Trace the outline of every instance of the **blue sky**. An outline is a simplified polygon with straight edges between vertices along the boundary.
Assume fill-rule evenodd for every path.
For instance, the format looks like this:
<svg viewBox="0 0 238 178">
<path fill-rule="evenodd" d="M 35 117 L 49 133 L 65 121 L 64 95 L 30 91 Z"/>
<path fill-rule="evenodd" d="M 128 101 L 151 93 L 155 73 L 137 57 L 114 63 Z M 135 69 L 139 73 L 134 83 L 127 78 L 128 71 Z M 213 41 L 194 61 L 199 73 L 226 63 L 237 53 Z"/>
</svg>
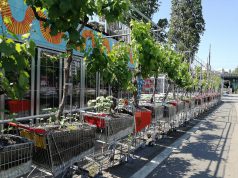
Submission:
<svg viewBox="0 0 238 178">
<path fill-rule="evenodd" d="M 197 56 L 204 61 L 206 61 L 208 56 L 210 43 L 211 45 L 211 64 L 213 69 L 219 69 L 223 68 L 227 70 L 229 69 L 233 69 L 238 66 L 238 0 L 202 0 L 203 12 L 203 16 L 205 20 L 206 24 L 206 29 L 202 37 Z M 156 22 L 161 18 L 170 18 L 171 8 L 171 0 L 160 0 L 161 4 L 159 12 L 154 15 L 153 21 Z"/>
</svg>

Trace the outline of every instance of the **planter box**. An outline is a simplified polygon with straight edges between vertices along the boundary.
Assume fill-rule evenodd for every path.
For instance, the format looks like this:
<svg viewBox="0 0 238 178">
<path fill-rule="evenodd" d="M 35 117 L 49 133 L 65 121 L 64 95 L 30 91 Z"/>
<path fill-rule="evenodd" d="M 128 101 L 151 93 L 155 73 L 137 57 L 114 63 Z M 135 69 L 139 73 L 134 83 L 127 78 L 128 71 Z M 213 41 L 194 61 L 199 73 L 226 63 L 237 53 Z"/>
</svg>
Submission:
<svg viewBox="0 0 238 178">
<path fill-rule="evenodd" d="M 196 99 L 192 98 L 190 103 L 190 107 L 189 105 L 190 109 L 194 109 L 195 107 L 195 100 Z"/>
<path fill-rule="evenodd" d="M 109 143 L 113 141 L 116 141 L 132 133 L 133 133 L 134 125 L 134 123 L 133 116 L 127 114 L 119 113 L 114 114 L 114 116 L 113 117 L 107 114 L 97 113 L 86 113 L 84 116 L 84 118 L 85 122 L 86 122 L 97 127 L 97 139 L 104 141 Z"/>
<path fill-rule="evenodd" d="M 145 128 L 151 124 L 152 115 L 152 111 L 145 109 L 141 109 L 143 110 L 137 110 L 135 113 L 134 120 L 135 118 L 135 131 L 136 133 L 141 131 Z"/>
<path fill-rule="evenodd" d="M 32 163 L 32 151 L 33 143 L 26 139 L 18 136 L 10 135 L 6 135 L 11 138 L 19 140 L 22 143 L 0 147 L 0 177 L 3 178 L 15 178 L 23 175 L 29 172 L 30 172 Z"/>
<path fill-rule="evenodd" d="M 186 112 L 190 109 L 188 108 L 192 108 L 190 106 L 191 104 L 191 100 L 187 99 L 182 101 L 184 102 L 184 111 Z"/>
<path fill-rule="evenodd" d="M 168 104 L 173 105 L 176 109 L 176 113 L 181 113 L 184 109 L 185 105 L 184 107 L 184 102 L 182 101 L 169 101 Z"/>
<path fill-rule="evenodd" d="M 149 109 L 152 113 L 152 121 L 155 121 L 160 119 L 164 116 L 163 115 L 164 106 L 163 106 L 160 104 L 144 104 L 140 106 L 147 108 L 145 109 Z"/>
<path fill-rule="evenodd" d="M 28 111 L 30 110 L 31 104 L 29 100 L 7 100 L 6 102 L 8 110 L 9 108 L 10 113 L 16 113 Z"/>
<path fill-rule="evenodd" d="M 166 104 L 164 107 L 164 111 L 163 116 L 164 118 L 168 118 L 172 117 L 176 115 L 176 106 L 175 106 L 171 104 Z"/>
<path fill-rule="evenodd" d="M 205 101 L 201 98 L 199 97 L 198 96 L 195 100 L 196 107 L 198 105 L 199 106 L 203 104 L 204 102 Z"/>
<path fill-rule="evenodd" d="M 83 158 L 87 154 L 92 153 L 95 143 L 95 136 L 96 130 L 95 128 L 85 124 L 78 128 L 73 130 L 64 130 L 50 131 L 43 135 L 38 135 L 34 133 L 24 130 L 21 131 L 21 135 L 33 140 L 35 142 L 35 146 L 33 154 L 33 163 L 45 169 L 50 171 L 55 176 L 59 175 L 67 168 L 71 166 L 76 162 Z"/>
<path fill-rule="evenodd" d="M 186 105 L 187 106 L 185 101 L 178 101 L 177 108 L 177 113 L 181 113 L 182 112 L 186 109 Z"/>
</svg>

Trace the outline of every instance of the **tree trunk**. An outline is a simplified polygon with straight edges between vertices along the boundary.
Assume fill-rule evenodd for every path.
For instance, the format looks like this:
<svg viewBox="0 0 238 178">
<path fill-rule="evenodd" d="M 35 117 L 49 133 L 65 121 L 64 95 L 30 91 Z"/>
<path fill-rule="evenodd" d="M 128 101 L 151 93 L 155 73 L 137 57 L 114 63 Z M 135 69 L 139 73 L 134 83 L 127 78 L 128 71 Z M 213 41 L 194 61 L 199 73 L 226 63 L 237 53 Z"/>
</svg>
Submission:
<svg viewBox="0 0 238 178">
<path fill-rule="evenodd" d="M 112 86 L 111 89 L 113 98 L 112 99 L 113 102 L 112 103 L 109 110 L 110 115 L 113 115 L 113 112 L 111 111 L 115 111 L 116 106 L 117 108 L 118 102 L 117 104 L 118 92 L 119 92 L 118 89 L 120 87 L 116 86 Z"/>
<path fill-rule="evenodd" d="M 137 80 L 136 79 L 133 81 L 133 85 L 137 88 L 136 89 L 133 93 L 133 102 L 135 107 L 138 108 L 139 103 L 138 98 L 137 84 Z"/>
<path fill-rule="evenodd" d="M 56 113 L 56 119 L 58 122 L 60 118 L 63 113 L 64 107 L 68 92 L 69 76 L 71 63 L 72 61 L 73 51 L 72 49 L 68 49 L 67 51 L 68 57 L 66 62 L 64 66 L 64 81 L 63 92 L 63 96 L 61 101 L 57 112 Z"/>
<path fill-rule="evenodd" d="M 167 98 L 169 91 L 171 88 L 172 85 L 169 81 L 166 93 L 163 99 L 164 102 Z"/>
<path fill-rule="evenodd" d="M 156 74 L 155 77 L 155 81 L 153 94 L 151 98 L 151 103 L 156 102 L 154 100 L 156 99 L 154 98 L 157 90 L 157 88 L 158 80 L 157 82 L 158 74 Z"/>
<path fill-rule="evenodd" d="M 172 84 L 173 88 L 173 97 L 174 101 L 176 99 L 175 88 L 176 90 L 175 85 L 174 83 Z"/>
</svg>

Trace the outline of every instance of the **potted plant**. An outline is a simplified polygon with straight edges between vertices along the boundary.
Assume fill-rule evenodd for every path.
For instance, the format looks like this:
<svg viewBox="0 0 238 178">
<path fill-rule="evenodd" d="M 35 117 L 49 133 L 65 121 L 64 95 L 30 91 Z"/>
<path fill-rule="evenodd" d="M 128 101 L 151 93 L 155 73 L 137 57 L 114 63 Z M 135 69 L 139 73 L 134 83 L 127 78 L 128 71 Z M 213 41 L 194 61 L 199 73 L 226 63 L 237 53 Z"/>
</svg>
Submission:
<svg viewBox="0 0 238 178">
<path fill-rule="evenodd" d="M 76 162 L 83 158 L 86 155 L 92 153 L 94 148 L 95 134 L 96 128 L 91 126 L 87 124 L 83 124 L 76 122 L 67 122 L 67 116 L 61 120 L 60 124 L 54 122 L 39 124 L 41 125 L 31 127 L 27 125 L 13 123 L 9 123 L 9 125 L 19 128 L 19 131 L 21 136 L 30 140 L 34 143 L 33 162 L 37 165 L 51 172 L 55 176 L 61 175 L 63 173 L 71 166 Z"/>
<path fill-rule="evenodd" d="M 94 35 L 95 44 L 93 48 L 89 49 L 85 56 L 86 60 L 87 72 L 90 73 L 94 73 L 99 72 L 101 77 L 103 81 L 106 85 L 110 85 L 112 90 L 112 96 L 106 96 L 108 97 L 101 96 L 97 98 L 88 102 L 88 106 L 93 108 L 92 113 L 86 113 L 84 117 L 85 121 L 89 123 L 97 126 L 98 136 L 102 140 L 109 142 L 115 141 L 133 132 L 133 116 L 129 115 L 129 111 L 123 114 L 121 110 L 119 112 L 119 106 L 118 91 L 127 89 L 131 80 L 131 72 L 128 67 L 129 55 L 128 47 L 126 44 L 119 42 L 114 46 L 110 52 L 106 50 L 104 46 L 102 45 L 103 39 L 102 35 L 98 33 Z"/>
<path fill-rule="evenodd" d="M 28 89 L 29 85 L 29 76 L 28 72 L 29 66 L 29 60 L 34 54 L 35 48 L 35 44 L 31 41 L 25 40 L 27 39 L 22 39 L 23 44 L 16 43 L 11 39 L 7 39 L 5 35 L 0 37 L 0 52 L 2 55 L 0 58 L 0 87 L 1 93 L 13 99 L 18 103 Z M 8 134 L 4 134 L 4 130 L 3 127 L 0 127 L 0 173 L 0 177 L 14 178 L 15 177 L 21 176 L 31 170 L 32 156 L 32 148 L 33 144 L 28 140 L 18 136 Z M 8 31 L 5 33 L 9 33 Z"/>
<path fill-rule="evenodd" d="M 30 172 L 32 163 L 32 153 L 33 143 L 28 140 L 18 136 L 7 134 L 0 134 L 0 177 L 5 178 L 15 178 L 23 175 L 29 172 Z"/>
</svg>

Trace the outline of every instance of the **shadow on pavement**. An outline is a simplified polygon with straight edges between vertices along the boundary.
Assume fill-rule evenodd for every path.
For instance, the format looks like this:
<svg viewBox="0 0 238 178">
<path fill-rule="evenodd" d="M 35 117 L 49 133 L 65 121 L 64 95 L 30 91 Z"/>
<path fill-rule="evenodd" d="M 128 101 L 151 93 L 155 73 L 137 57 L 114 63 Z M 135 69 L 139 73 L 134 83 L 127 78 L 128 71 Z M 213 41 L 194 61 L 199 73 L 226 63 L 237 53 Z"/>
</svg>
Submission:
<svg viewBox="0 0 238 178">
<path fill-rule="evenodd" d="M 221 167 L 224 163 L 224 158 L 225 148 L 226 142 L 230 139 L 229 137 L 232 130 L 231 123 L 227 122 L 220 124 L 213 123 L 212 119 L 203 123 L 199 130 L 201 133 L 197 135 L 193 135 L 195 142 L 187 142 L 178 153 L 177 155 L 173 154 L 160 165 L 151 173 L 146 177 L 148 178 L 152 177 L 157 178 L 172 178 L 177 177 L 175 178 L 185 177 L 200 178 L 223 177 L 223 175 L 219 175 L 219 171 Z M 192 154 L 192 160 L 200 160 L 199 162 L 201 165 L 201 161 L 206 160 L 205 171 L 193 170 L 193 162 L 190 157 L 186 160 L 185 156 Z M 218 135 L 210 131 L 214 129 L 219 129 L 220 131 Z M 212 166 L 212 162 L 214 166 L 214 161 L 216 164 L 215 168 Z M 229 102 L 226 101 L 222 104 L 229 103 Z M 226 116 L 229 117 L 229 111 Z M 219 111 L 222 108 L 218 108 Z M 215 116 L 215 120 L 217 119 Z"/>
<path fill-rule="evenodd" d="M 214 113 L 219 113 L 221 108 L 227 102 L 221 102 L 221 104 L 217 106 L 213 109 L 192 120 L 186 127 L 180 127 L 177 132 L 173 132 L 166 138 L 161 139 L 156 142 L 157 145 L 153 147 L 149 147 L 147 146 L 141 149 L 136 150 L 134 154 L 136 155 L 137 159 L 135 159 L 131 162 L 109 168 L 105 171 L 115 176 L 123 178 L 126 178 L 131 176 L 142 167 L 167 147 L 169 147 L 174 141 L 180 137 L 187 131 L 208 116 L 214 117 L 214 119 L 217 119 Z M 226 140 L 227 136 L 222 138 L 222 134 L 220 135 L 214 135 L 204 132 L 219 129 L 223 129 L 223 133 L 225 128 L 219 127 L 219 125 L 208 120 L 208 121 L 203 122 L 198 131 L 203 132 L 197 136 L 195 135 L 197 142 L 193 143 L 189 143 L 184 147 L 182 148 L 181 153 L 188 154 L 192 154 L 194 159 L 205 160 L 210 160 L 210 164 L 214 161 L 220 163 L 222 159 L 222 150 L 220 155 L 217 153 L 218 145 L 223 142 L 220 141 L 225 138 Z M 172 156 L 160 164 L 148 177 L 177 178 L 183 177 L 190 171 L 191 167 L 191 160 L 186 160 L 182 157 Z M 194 177 L 211 177 L 209 169 L 208 169 L 203 172 L 192 173 Z M 221 144 L 218 149 L 224 149 Z M 217 145 L 213 143 L 214 142 L 218 143 Z M 220 168 L 218 166 L 216 169 Z M 173 155 L 177 153 L 173 153 Z"/>
<path fill-rule="evenodd" d="M 191 171 L 187 168 L 189 168 L 191 164 L 187 161 L 181 158 L 172 158 L 174 157 L 170 158 L 169 157 L 168 161 L 162 163 L 158 169 L 148 176 L 148 177 L 153 178 L 161 177 L 162 178 L 180 178 L 184 177 L 186 172 Z"/>
<path fill-rule="evenodd" d="M 190 178 L 214 178 L 214 176 L 208 174 L 208 172 L 198 172 L 200 173 L 195 173 L 195 174 L 190 176 Z"/>
</svg>

